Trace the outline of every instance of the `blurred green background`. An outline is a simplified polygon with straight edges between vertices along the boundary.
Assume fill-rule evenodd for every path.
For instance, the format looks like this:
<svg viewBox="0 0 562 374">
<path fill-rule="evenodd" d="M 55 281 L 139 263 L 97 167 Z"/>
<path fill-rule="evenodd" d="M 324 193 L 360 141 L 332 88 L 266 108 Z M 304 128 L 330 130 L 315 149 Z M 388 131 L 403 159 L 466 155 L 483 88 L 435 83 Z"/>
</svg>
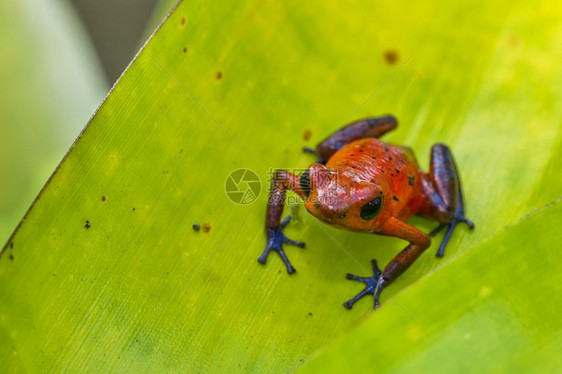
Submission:
<svg viewBox="0 0 562 374">
<path fill-rule="evenodd" d="M 140 0 L 100 1 L 77 0 L 40 2 L 4 0 L 0 3 L 0 85 L 0 243 L 4 245 L 47 180 L 113 85 L 157 24 L 175 1 Z"/>
</svg>

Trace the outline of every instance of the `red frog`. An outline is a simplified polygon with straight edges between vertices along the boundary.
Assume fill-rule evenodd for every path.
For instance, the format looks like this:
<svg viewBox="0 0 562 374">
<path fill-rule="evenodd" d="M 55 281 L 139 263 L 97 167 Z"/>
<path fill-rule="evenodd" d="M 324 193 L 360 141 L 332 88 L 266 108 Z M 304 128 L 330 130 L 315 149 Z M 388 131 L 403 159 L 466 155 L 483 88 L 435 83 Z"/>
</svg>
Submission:
<svg viewBox="0 0 562 374">
<path fill-rule="evenodd" d="M 305 151 L 317 154 L 320 158 L 298 177 L 285 170 L 275 170 L 267 206 L 266 223 L 267 245 L 258 261 L 265 265 L 268 254 L 272 251 L 277 252 L 285 264 L 289 275 L 296 272 L 282 248 L 283 243 L 304 247 L 305 243 L 292 240 L 286 237 L 282 231 L 289 222 L 290 216 L 281 222 L 286 190 L 292 190 L 302 198 L 308 212 L 322 221 L 336 228 L 395 237 L 408 241 L 409 245 L 392 260 L 383 271 L 379 270 L 376 260 L 372 261 L 374 276 L 363 277 L 347 274 L 347 278 L 365 283 L 365 289 L 343 305 L 350 310 L 354 303 L 367 294 L 374 295 L 375 309 L 380 306 L 379 299 L 380 292 L 404 272 L 431 244 L 430 238 L 447 226 L 446 233 L 436 255 L 442 258 L 447 243 L 458 223 L 465 222 L 471 230 L 475 225 L 465 217 L 460 178 L 451 152 L 445 144 L 435 144 L 431 151 L 430 173 L 421 171 L 411 148 L 382 142 L 379 137 L 398 126 L 395 116 L 387 116 L 363 119 L 347 125 L 317 145 L 316 151 L 305 147 Z M 405 222 L 415 214 L 438 221 L 440 225 L 428 235 Z"/>
</svg>

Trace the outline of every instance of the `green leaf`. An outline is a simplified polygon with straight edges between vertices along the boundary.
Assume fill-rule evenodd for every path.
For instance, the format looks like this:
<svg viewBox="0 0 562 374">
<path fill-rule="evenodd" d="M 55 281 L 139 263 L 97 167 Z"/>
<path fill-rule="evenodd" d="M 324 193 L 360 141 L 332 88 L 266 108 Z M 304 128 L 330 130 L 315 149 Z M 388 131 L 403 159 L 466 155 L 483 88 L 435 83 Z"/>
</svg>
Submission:
<svg viewBox="0 0 562 374">
<path fill-rule="evenodd" d="M 362 320 L 373 304 L 365 299 L 348 312 L 341 304 L 355 294 L 358 286 L 345 280 L 346 272 L 362 274 L 373 257 L 386 264 L 406 244 L 396 239 L 332 230 L 295 207 L 297 220 L 285 230 L 289 237 L 307 242 L 307 249 L 286 248 L 298 274 L 288 277 L 280 260 L 273 255 L 265 267 L 255 262 L 266 244 L 263 232 L 268 172 L 278 167 L 302 169 L 314 160 L 299 149 L 311 146 L 351 119 L 392 112 L 400 119 L 400 127 L 384 139 L 413 147 L 422 166 L 427 166 L 430 146 L 438 141 L 451 145 L 462 173 L 468 216 L 477 224 L 473 233 L 461 227 L 451 240 L 445 260 L 434 258 L 435 245 L 381 298 L 385 308 L 396 309 L 390 293 L 408 310 L 443 294 L 424 295 L 412 306 L 403 301 L 420 277 L 430 279 L 471 254 L 470 250 L 489 240 L 509 223 L 559 197 L 561 90 L 561 22 L 555 4 L 474 1 L 466 5 L 436 0 L 430 3 L 412 4 L 357 2 L 344 7 L 323 1 L 274 3 L 247 1 L 226 4 L 182 1 L 142 50 L 108 96 L 6 247 L 0 260 L 0 355 L 10 368 L 31 370 L 230 372 L 294 370 L 316 350 Z M 253 169 L 262 180 L 262 193 L 253 204 L 235 205 L 225 194 L 225 183 L 230 173 L 239 168 Z M 192 223 L 210 223 L 210 232 L 194 232 Z M 427 231 L 435 224 L 416 218 L 411 223 Z M 411 321 L 407 313 L 398 312 L 394 318 Z M 460 286 L 446 283 L 449 292 L 456 292 Z M 381 314 L 373 313 L 368 321 L 375 324 Z M 442 309 L 444 316 L 456 310 Z"/>
<path fill-rule="evenodd" d="M 0 197 L 0 243 L 4 244 L 43 185 L 106 93 L 107 89 L 95 55 L 82 28 L 65 2 L 42 2 L 5 0 L 0 3 L 0 55 L 2 59 L 0 67 Z"/>
<path fill-rule="evenodd" d="M 498 233 L 454 262 L 416 284 L 398 298 L 398 303 L 389 303 L 364 323 L 318 355 L 304 367 L 303 373 L 348 372 L 411 373 L 428 372 L 557 372 L 562 364 L 560 353 L 562 325 L 559 317 L 562 310 L 562 289 L 560 285 L 559 265 L 562 261 L 562 254 L 552 246 L 562 241 L 562 202 L 558 199 L 555 204 L 533 213 Z M 404 318 L 403 307 L 412 317 Z"/>
</svg>

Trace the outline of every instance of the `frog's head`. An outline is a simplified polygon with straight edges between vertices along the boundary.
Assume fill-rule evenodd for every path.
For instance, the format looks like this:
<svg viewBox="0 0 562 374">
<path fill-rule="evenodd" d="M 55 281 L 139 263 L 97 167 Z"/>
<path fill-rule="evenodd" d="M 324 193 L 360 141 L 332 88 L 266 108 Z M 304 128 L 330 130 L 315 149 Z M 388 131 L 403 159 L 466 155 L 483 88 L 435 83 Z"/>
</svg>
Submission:
<svg viewBox="0 0 562 374">
<path fill-rule="evenodd" d="M 305 207 L 310 213 L 319 219 L 333 226 L 360 231 L 372 232 L 376 227 L 379 215 L 383 208 L 384 198 L 381 188 L 372 182 L 364 180 L 361 176 L 351 172 L 343 172 L 329 169 L 320 164 L 313 164 L 300 176 L 300 186 L 305 198 Z"/>
</svg>

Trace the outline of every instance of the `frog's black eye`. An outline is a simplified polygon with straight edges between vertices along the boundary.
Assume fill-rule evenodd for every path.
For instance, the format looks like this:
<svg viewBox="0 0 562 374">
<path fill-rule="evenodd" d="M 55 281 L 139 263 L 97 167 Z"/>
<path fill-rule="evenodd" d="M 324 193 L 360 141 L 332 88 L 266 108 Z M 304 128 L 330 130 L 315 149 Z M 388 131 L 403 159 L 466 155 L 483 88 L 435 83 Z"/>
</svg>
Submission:
<svg viewBox="0 0 562 374">
<path fill-rule="evenodd" d="M 307 197 L 308 199 L 311 189 L 310 178 L 309 174 L 309 170 L 307 169 L 308 170 L 304 171 L 300 177 L 300 182 L 299 180 L 300 187 L 306 199 Z"/>
<path fill-rule="evenodd" d="M 368 221 L 373 220 L 379 213 L 382 207 L 382 196 L 380 196 L 365 204 L 361 209 L 360 214 L 361 219 Z"/>
</svg>

